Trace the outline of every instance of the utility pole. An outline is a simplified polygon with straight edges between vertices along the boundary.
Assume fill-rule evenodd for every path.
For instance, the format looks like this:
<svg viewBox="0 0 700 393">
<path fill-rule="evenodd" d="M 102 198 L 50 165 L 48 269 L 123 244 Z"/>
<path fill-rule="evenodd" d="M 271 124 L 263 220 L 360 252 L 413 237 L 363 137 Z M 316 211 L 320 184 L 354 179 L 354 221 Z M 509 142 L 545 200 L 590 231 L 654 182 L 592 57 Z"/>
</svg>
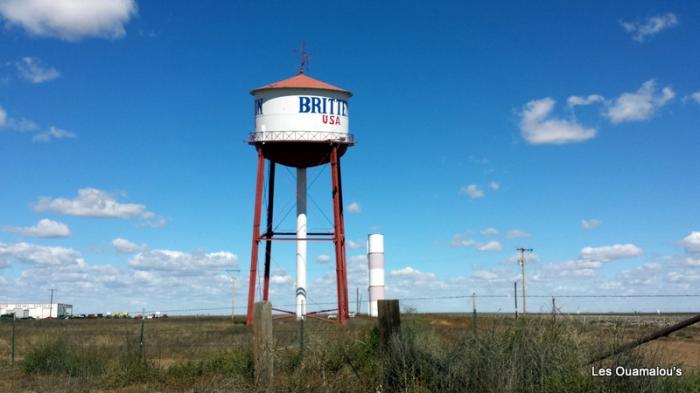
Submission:
<svg viewBox="0 0 700 393">
<path fill-rule="evenodd" d="M 235 305 L 236 283 L 236 273 L 241 271 L 239 270 L 241 269 L 227 269 L 226 272 L 231 272 L 232 294 L 231 314 L 232 322 L 235 322 Z"/>
<path fill-rule="evenodd" d="M 356 317 L 359 316 L 360 311 L 360 307 L 359 288 L 356 288 Z"/>
<path fill-rule="evenodd" d="M 527 313 L 526 304 L 526 284 L 525 267 L 526 261 L 525 256 L 525 252 L 531 252 L 534 250 L 531 248 L 525 248 L 521 247 L 515 249 L 520 252 L 520 261 L 522 280 L 522 295 L 523 313 L 523 317 Z"/>
<path fill-rule="evenodd" d="M 51 288 L 48 290 L 51 292 L 50 303 L 49 318 L 52 318 L 53 316 L 52 314 L 53 306 L 54 292 L 58 290 L 57 289 Z"/>
<path fill-rule="evenodd" d="M 517 321 L 518 317 L 518 311 L 517 292 L 517 281 L 514 281 L 514 295 L 515 313 L 515 318 Z"/>
</svg>

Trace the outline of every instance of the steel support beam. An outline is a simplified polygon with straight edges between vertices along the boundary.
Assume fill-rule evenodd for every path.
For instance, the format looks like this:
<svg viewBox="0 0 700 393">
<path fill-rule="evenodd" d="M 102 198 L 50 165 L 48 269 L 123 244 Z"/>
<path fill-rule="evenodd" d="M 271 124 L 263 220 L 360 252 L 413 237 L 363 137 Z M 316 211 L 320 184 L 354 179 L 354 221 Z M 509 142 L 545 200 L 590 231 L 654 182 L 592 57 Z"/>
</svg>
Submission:
<svg viewBox="0 0 700 393">
<path fill-rule="evenodd" d="M 273 230 L 274 195 L 275 179 L 275 171 L 276 165 L 274 161 L 269 161 L 268 190 L 268 197 L 266 221 L 265 248 L 265 257 L 263 295 L 263 301 L 269 301 L 269 285 L 270 275 L 271 253 Z"/>
<path fill-rule="evenodd" d="M 341 324 L 346 324 L 349 317 L 347 293 L 347 280 L 345 264 L 345 252 L 344 243 L 345 241 L 342 202 L 342 190 L 340 174 L 340 163 L 337 145 L 333 145 L 330 158 L 332 183 L 332 192 L 334 216 L 334 240 L 336 259 L 337 301 L 338 299 L 338 319 Z"/>
<path fill-rule="evenodd" d="M 257 274 L 258 250 L 260 235 L 260 226 L 262 203 L 265 159 L 261 147 L 257 147 L 258 159 L 257 168 L 255 201 L 254 210 L 253 231 L 251 249 L 251 260 L 249 280 L 249 288 L 246 324 L 252 326 L 254 313 L 255 290 Z"/>
</svg>

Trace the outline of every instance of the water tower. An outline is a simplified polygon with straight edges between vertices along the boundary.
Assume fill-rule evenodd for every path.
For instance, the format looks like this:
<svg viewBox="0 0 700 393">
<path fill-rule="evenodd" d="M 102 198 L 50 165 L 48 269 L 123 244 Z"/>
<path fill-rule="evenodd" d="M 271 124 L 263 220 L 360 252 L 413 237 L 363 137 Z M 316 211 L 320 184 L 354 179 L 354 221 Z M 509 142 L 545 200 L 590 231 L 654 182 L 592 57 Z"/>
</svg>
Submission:
<svg viewBox="0 0 700 393">
<path fill-rule="evenodd" d="M 265 242 L 262 300 L 269 301 L 270 264 L 273 241 L 296 241 L 296 312 L 278 310 L 294 315 L 298 320 L 315 314 L 306 311 L 306 270 L 308 241 L 330 241 L 334 243 L 337 287 L 337 315 L 340 322 L 345 324 L 349 317 L 344 225 L 340 159 L 355 140 L 349 132 L 348 100 L 352 94 L 348 91 L 304 75 L 303 68 L 296 76 L 251 90 L 254 99 L 255 131 L 249 135 L 248 143 L 256 148 L 258 158 L 248 303 L 247 308 L 247 325 L 252 324 L 260 242 Z M 333 212 L 333 232 L 307 232 L 307 168 L 330 164 Z M 277 164 L 296 168 L 296 232 L 275 232 L 273 228 L 275 169 Z M 265 164 L 267 160 L 268 172 L 266 230 L 261 232 L 261 215 Z M 327 312 L 336 310 L 321 310 Z"/>
</svg>

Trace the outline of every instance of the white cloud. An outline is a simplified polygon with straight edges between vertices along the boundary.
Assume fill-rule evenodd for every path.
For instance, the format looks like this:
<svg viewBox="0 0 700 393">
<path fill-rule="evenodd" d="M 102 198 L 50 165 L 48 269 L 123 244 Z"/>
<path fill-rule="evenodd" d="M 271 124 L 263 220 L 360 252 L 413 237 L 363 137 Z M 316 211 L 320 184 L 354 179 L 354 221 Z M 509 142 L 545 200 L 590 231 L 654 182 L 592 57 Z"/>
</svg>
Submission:
<svg viewBox="0 0 700 393">
<path fill-rule="evenodd" d="M 585 247 L 581 249 L 580 256 L 582 259 L 596 261 L 606 262 L 608 261 L 636 257 L 642 255 L 642 249 L 634 244 L 614 244 L 616 245 L 597 247 Z"/>
<path fill-rule="evenodd" d="M 495 228 L 489 227 L 491 228 L 486 228 L 481 230 L 480 233 L 481 235 L 486 236 L 497 236 L 499 235 L 499 231 Z"/>
<path fill-rule="evenodd" d="M 277 268 L 279 269 L 275 269 L 271 272 L 270 279 L 270 283 L 273 285 L 289 285 L 294 283 L 293 278 L 288 273 L 285 269 Z"/>
<path fill-rule="evenodd" d="M 535 253 L 534 252 L 530 252 L 525 254 L 526 264 L 532 263 L 536 263 L 540 261 L 540 257 Z M 513 264 L 519 264 L 520 262 L 521 255 L 518 251 L 518 253 L 513 254 L 507 258 L 507 262 Z"/>
<path fill-rule="evenodd" d="M 696 102 L 696 103 L 700 104 L 700 91 L 697 92 L 693 93 L 692 92 L 691 96 Z"/>
<path fill-rule="evenodd" d="M 99 37 L 113 39 L 122 38 L 125 34 L 124 24 L 137 14 L 137 6 L 135 0 L 1 0 L 0 4 L 0 13 L 8 26 L 20 26 L 33 35 L 51 37 L 57 37 L 69 41 L 73 41 L 88 37 Z"/>
<path fill-rule="evenodd" d="M 37 84 L 49 81 L 57 78 L 61 75 L 58 70 L 52 67 L 45 67 L 37 60 L 31 57 L 24 57 L 22 60 L 16 63 L 17 70 L 22 78 L 32 83 Z"/>
<path fill-rule="evenodd" d="M 491 181 L 489 184 L 489 186 L 492 190 L 497 191 L 500 189 L 500 185 L 499 183 L 495 181 Z"/>
<path fill-rule="evenodd" d="M 346 243 L 349 249 L 353 250 L 356 249 L 364 248 L 365 244 L 360 243 L 362 242 L 357 242 L 348 239 L 347 241 L 346 239 Z"/>
<path fill-rule="evenodd" d="M 483 190 L 478 186 L 474 184 L 471 184 L 467 186 L 462 186 L 459 191 L 459 193 L 465 195 L 469 196 L 469 198 L 474 199 L 481 198 L 485 195 Z"/>
<path fill-rule="evenodd" d="M 478 242 L 474 240 L 470 239 L 465 239 L 462 234 L 455 234 L 450 243 L 451 246 L 456 247 L 466 247 L 464 248 L 472 247 L 479 251 L 488 252 L 501 251 L 502 247 L 501 243 L 497 241 L 491 241 L 484 243 Z"/>
<path fill-rule="evenodd" d="M 503 247 L 502 246 L 500 242 L 496 241 L 489 241 L 489 242 L 476 246 L 476 248 L 480 251 L 492 252 L 496 252 L 501 251 Z"/>
<path fill-rule="evenodd" d="M 603 102 L 604 98 L 602 96 L 595 94 L 587 96 L 571 96 L 567 99 L 567 103 L 570 108 L 573 108 L 577 106 L 584 106 L 591 105 L 595 103 Z"/>
<path fill-rule="evenodd" d="M 686 252 L 691 253 L 700 253 L 700 231 L 693 231 L 681 241 L 682 246 L 685 248 Z"/>
<path fill-rule="evenodd" d="M 555 101 L 549 97 L 528 102 L 521 113 L 521 119 L 520 123 L 521 133 L 525 140 L 532 144 L 562 144 L 580 142 L 596 137 L 597 132 L 596 128 L 587 128 L 578 123 L 574 120 L 567 120 L 555 118 L 549 118 L 555 106 Z"/>
<path fill-rule="evenodd" d="M 46 219 L 41 219 L 36 225 L 28 227 L 4 227 L 2 231 L 13 233 L 17 233 L 26 236 L 31 236 L 45 238 L 51 238 L 68 237 L 71 233 L 69 227 L 63 223 Z"/>
<path fill-rule="evenodd" d="M 325 254 L 320 254 L 322 255 L 317 256 L 316 260 L 317 262 L 322 264 L 327 263 L 331 260 L 331 257 L 329 255 Z"/>
<path fill-rule="evenodd" d="M 347 211 L 352 214 L 358 214 L 361 212 L 361 208 L 358 202 L 351 202 L 347 207 Z"/>
<path fill-rule="evenodd" d="M 507 238 L 511 239 L 518 238 L 525 238 L 530 236 L 531 235 L 527 232 L 523 230 L 518 229 L 514 229 L 507 232 Z"/>
<path fill-rule="evenodd" d="M 14 244 L 6 244 L 0 243 L 0 262 L 8 263 L 14 260 L 38 266 L 53 266 L 77 263 L 84 263 L 80 253 L 73 249 L 61 247 L 52 247 L 36 245 L 22 242 Z"/>
<path fill-rule="evenodd" d="M 39 212 L 50 211 L 61 214 L 85 217 L 95 217 L 118 218 L 122 219 L 139 218 L 147 222 L 156 219 L 155 214 L 147 210 L 145 206 L 140 204 L 125 203 L 121 203 L 116 200 L 114 196 L 106 192 L 93 188 L 86 188 L 78 190 L 78 196 L 74 199 L 41 197 L 34 207 L 34 210 Z"/>
<path fill-rule="evenodd" d="M 5 109 L 0 106 L 0 128 L 5 128 L 20 132 L 26 132 L 38 130 L 39 126 L 34 122 L 25 118 L 17 119 L 10 117 L 7 113 Z"/>
<path fill-rule="evenodd" d="M 148 247 L 144 244 L 137 244 L 123 238 L 116 238 L 112 240 L 112 244 L 116 252 L 122 254 L 127 254 L 145 250 Z"/>
<path fill-rule="evenodd" d="M 205 269 L 223 269 L 234 266 L 239 259 L 236 255 L 229 252 L 214 252 L 210 253 L 198 252 L 192 253 L 163 249 L 142 251 L 130 259 L 128 263 L 130 267 L 142 270 L 148 270 L 178 272 L 190 272 Z"/>
<path fill-rule="evenodd" d="M 389 276 L 397 279 L 404 280 L 409 280 L 417 284 L 422 283 L 434 281 L 436 280 L 436 275 L 431 272 L 422 272 L 409 266 L 403 268 L 389 271 Z"/>
<path fill-rule="evenodd" d="M 49 142 L 54 139 L 71 139 L 76 138 L 76 134 L 68 131 L 64 130 L 51 126 L 47 131 L 36 134 L 32 139 L 32 141 L 37 142 Z"/>
<path fill-rule="evenodd" d="M 657 94 L 655 80 L 650 80 L 645 82 L 636 93 L 624 93 L 617 98 L 607 110 L 606 115 L 612 123 L 616 124 L 624 122 L 641 121 L 649 119 L 658 109 L 662 107 L 675 97 L 675 94 L 669 86 L 665 87 Z"/>
<path fill-rule="evenodd" d="M 7 123 L 8 115 L 7 117 L 7 113 L 0 105 L 0 127 L 5 127 Z"/>
<path fill-rule="evenodd" d="M 471 275 L 476 278 L 481 280 L 490 281 L 495 281 L 501 276 L 498 274 L 493 272 L 480 270 L 481 271 L 476 271 Z"/>
<path fill-rule="evenodd" d="M 693 270 L 692 271 L 688 270 L 689 271 L 671 271 L 667 273 L 667 280 L 672 283 L 680 283 L 695 284 L 700 282 L 700 272 Z"/>
<path fill-rule="evenodd" d="M 664 30 L 674 27 L 678 25 L 678 19 L 675 14 L 671 13 L 653 16 L 648 18 L 643 21 L 629 22 L 622 21 L 621 24 L 625 31 L 631 34 L 633 39 L 638 42 L 642 42 Z"/>
<path fill-rule="evenodd" d="M 589 230 L 594 229 L 601 225 L 603 221 L 596 219 L 583 219 L 581 222 L 581 227 L 586 230 Z"/>
<path fill-rule="evenodd" d="M 576 259 L 556 264 L 549 264 L 548 269 L 556 273 L 560 276 L 581 277 L 593 277 L 596 270 L 602 267 L 605 263 L 617 260 L 633 258 L 642 255 L 642 249 L 633 244 L 615 244 L 615 245 L 596 247 L 585 247 L 580 250 L 580 254 Z"/>
</svg>

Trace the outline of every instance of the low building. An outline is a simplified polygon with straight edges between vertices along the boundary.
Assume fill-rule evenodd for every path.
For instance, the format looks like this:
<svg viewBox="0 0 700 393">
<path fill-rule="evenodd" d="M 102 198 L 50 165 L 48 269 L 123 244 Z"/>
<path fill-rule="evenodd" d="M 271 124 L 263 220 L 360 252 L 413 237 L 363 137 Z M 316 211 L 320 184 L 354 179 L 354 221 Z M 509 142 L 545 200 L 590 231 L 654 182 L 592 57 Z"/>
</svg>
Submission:
<svg viewBox="0 0 700 393">
<path fill-rule="evenodd" d="M 62 318 L 72 316 L 73 312 L 73 306 L 69 304 L 53 303 L 55 304 L 38 304 L 6 303 L 0 303 L 0 315 L 13 314 L 18 318 L 26 318 L 30 317 L 40 319 L 51 317 L 56 318 Z"/>
</svg>

